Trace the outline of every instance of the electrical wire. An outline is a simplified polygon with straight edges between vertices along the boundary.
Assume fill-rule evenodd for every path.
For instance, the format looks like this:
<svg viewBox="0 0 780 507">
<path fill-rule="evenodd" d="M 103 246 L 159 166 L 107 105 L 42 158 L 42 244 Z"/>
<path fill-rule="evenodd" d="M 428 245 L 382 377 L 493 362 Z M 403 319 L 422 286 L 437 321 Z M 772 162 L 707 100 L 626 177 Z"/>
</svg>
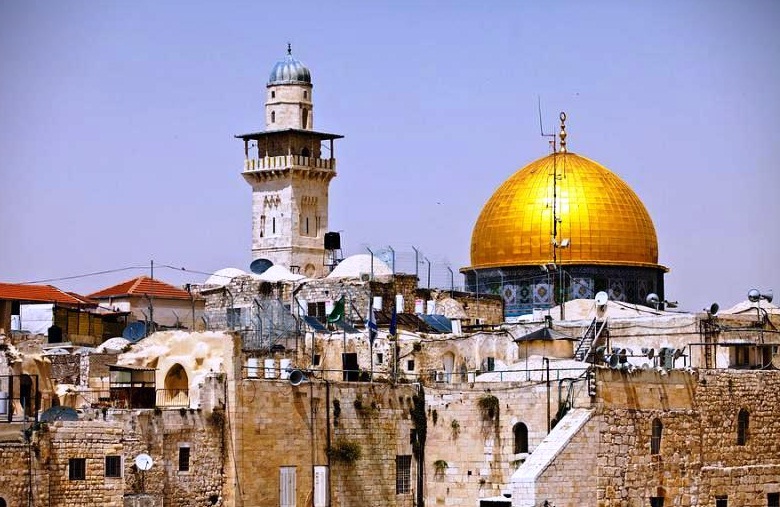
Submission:
<svg viewBox="0 0 780 507">
<path fill-rule="evenodd" d="M 113 269 L 93 272 L 82 274 L 56 278 L 45 279 L 23 282 L 21 284 L 34 284 L 51 282 L 69 280 L 114 273 L 131 270 L 143 269 L 147 269 L 149 266 L 128 266 L 126 267 Z"/>
</svg>

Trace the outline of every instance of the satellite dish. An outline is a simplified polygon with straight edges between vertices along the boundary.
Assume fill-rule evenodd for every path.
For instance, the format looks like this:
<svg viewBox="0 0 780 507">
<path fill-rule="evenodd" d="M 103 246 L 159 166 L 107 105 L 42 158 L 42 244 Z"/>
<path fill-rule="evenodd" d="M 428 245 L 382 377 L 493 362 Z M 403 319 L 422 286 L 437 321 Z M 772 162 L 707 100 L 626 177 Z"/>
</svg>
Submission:
<svg viewBox="0 0 780 507">
<path fill-rule="evenodd" d="M 620 362 L 620 358 L 618 354 L 612 354 L 609 358 L 609 364 L 610 368 L 617 368 Z"/>
<path fill-rule="evenodd" d="M 153 460 L 151 456 L 145 453 L 140 453 L 142 454 L 137 455 L 134 461 L 136 466 L 139 470 L 146 471 L 150 469 L 153 464 Z"/>
<path fill-rule="evenodd" d="M 273 265 L 272 261 L 263 258 L 259 258 L 254 260 L 250 265 L 250 271 L 255 274 L 261 275 L 266 271 Z"/>
<path fill-rule="evenodd" d="M 769 291 L 771 292 L 761 295 L 768 301 L 766 302 L 771 303 L 773 299 L 773 294 L 771 290 Z"/>
<path fill-rule="evenodd" d="M 597 306 L 602 307 L 606 305 L 608 301 L 608 295 L 605 291 L 601 291 L 596 294 L 595 298 L 595 302 Z"/>
<path fill-rule="evenodd" d="M 674 352 L 673 356 L 675 360 L 679 358 L 683 355 L 683 349 L 675 349 Z"/>
<path fill-rule="evenodd" d="M 716 315 L 719 310 L 719 306 L 718 303 L 714 302 L 711 306 L 709 310 L 709 313 L 712 315 Z"/>
<path fill-rule="evenodd" d="M 122 337 L 134 343 L 138 341 L 146 336 L 146 324 L 141 321 L 137 321 L 131 323 L 126 326 L 122 333 Z"/>
<path fill-rule="evenodd" d="M 654 293 L 651 293 L 647 295 L 646 300 L 647 304 L 655 306 L 659 304 L 660 303 L 660 299 L 658 295 Z"/>
<path fill-rule="evenodd" d="M 750 302 L 755 302 L 759 301 L 760 297 L 760 292 L 756 289 L 751 289 L 748 293 L 748 298 Z"/>
</svg>

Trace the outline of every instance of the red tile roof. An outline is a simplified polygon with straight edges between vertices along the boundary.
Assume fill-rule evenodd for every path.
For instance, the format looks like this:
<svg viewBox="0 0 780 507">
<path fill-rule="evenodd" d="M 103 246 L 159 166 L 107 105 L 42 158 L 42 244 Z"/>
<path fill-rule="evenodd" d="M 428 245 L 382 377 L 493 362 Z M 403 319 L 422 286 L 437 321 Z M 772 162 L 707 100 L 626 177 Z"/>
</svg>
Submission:
<svg viewBox="0 0 780 507">
<path fill-rule="evenodd" d="M 51 285 L 38 285 L 24 284 L 0 283 L 0 299 L 5 300 L 11 300 L 25 302 L 56 303 L 78 305 L 86 305 L 95 304 L 89 302 L 81 296 L 69 294 Z"/>
<path fill-rule="evenodd" d="M 87 296 L 93 299 L 106 299 L 111 297 L 132 296 L 149 296 L 168 299 L 178 299 L 191 300 L 189 292 L 174 286 L 146 276 L 141 276 L 104 289 Z"/>
</svg>

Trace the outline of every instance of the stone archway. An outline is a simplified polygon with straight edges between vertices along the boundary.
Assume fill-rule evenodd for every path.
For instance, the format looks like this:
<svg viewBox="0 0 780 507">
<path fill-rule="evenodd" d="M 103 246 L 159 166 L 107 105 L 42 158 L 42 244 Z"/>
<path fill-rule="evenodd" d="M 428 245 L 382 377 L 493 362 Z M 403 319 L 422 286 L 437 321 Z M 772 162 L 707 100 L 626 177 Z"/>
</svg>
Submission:
<svg viewBox="0 0 780 507">
<path fill-rule="evenodd" d="M 164 384 L 164 395 L 161 401 L 164 406 L 189 406 L 189 381 L 187 373 L 179 363 L 175 363 L 168 371 L 165 377 Z"/>
</svg>

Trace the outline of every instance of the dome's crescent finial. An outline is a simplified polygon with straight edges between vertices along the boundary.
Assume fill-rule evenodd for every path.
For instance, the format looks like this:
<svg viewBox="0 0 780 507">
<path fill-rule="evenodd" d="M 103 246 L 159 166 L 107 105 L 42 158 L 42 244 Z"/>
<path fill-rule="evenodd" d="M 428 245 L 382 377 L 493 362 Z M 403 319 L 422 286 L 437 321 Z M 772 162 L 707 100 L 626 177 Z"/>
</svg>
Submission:
<svg viewBox="0 0 780 507">
<path fill-rule="evenodd" d="M 292 54 L 291 49 L 291 44 L 292 43 L 288 42 L 287 47 L 287 54 L 290 55 Z"/>
<path fill-rule="evenodd" d="M 560 141 L 560 153 L 567 153 L 566 142 L 566 137 L 567 137 L 565 121 L 566 121 L 566 112 L 561 112 L 559 116 L 561 122 L 559 135 Z"/>
</svg>

